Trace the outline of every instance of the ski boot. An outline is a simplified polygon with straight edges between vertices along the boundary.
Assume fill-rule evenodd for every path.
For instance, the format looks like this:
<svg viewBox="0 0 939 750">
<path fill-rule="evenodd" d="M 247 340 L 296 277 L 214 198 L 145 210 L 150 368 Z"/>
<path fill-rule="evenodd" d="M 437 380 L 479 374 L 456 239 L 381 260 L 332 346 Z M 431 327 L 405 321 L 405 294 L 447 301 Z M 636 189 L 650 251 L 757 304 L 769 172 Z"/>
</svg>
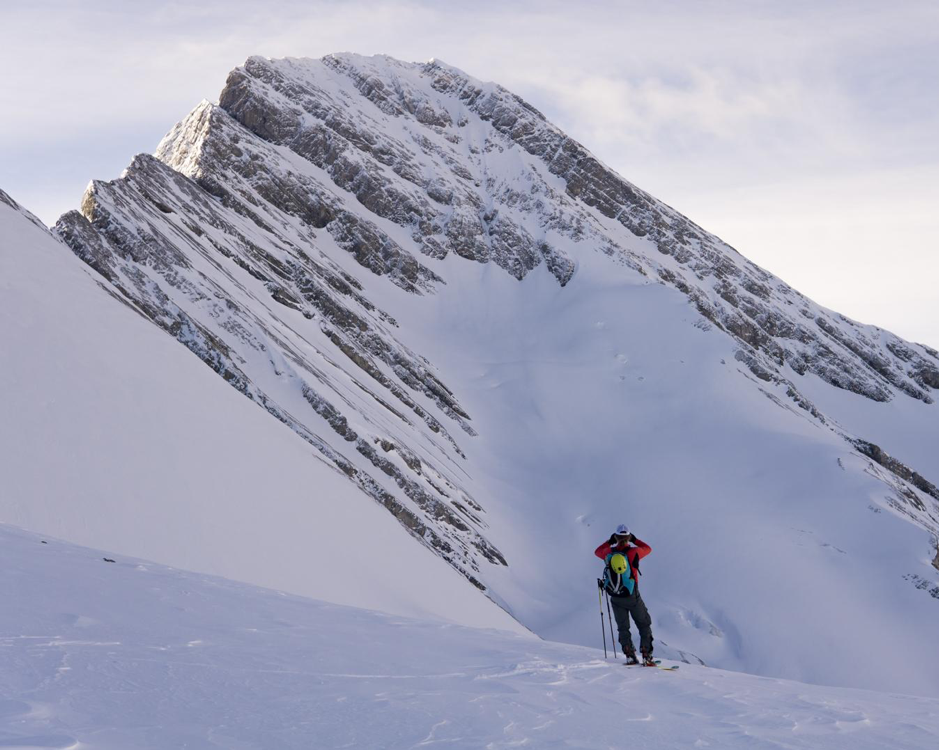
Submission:
<svg viewBox="0 0 939 750">
<path fill-rule="evenodd" d="M 647 667 L 656 667 L 657 665 L 653 659 L 650 653 L 642 652 L 642 666 Z"/>
<path fill-rule="evenodd" d="M 626 660 L 625 664 L 628 666 L 632 666 L 640 664 L 634 651 L 630 651 L 625 653 Z"/>
</svg>

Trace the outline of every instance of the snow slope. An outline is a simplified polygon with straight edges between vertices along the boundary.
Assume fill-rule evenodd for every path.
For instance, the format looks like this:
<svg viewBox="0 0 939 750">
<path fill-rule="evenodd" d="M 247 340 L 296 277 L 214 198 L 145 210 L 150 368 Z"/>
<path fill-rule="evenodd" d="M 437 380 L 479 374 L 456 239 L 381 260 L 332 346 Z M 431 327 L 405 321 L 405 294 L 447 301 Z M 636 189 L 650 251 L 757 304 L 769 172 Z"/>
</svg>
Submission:
<svg viewBox="0 0 939 750">
<path fill-rule="evenodd" d="M 522 630 L 510 617 L 470 586 L 459 585 L 463 579 L 429 550 L 413 543 L 401 526 L 316 454 L 289 428 L 268 418 L 124 302 L 29 214 L 0 192 L 0 454 L 0 520 L 104 548 L 346 604 L 366 605 L 390 612 L 444 618 L 450 621 Z M 364 572 L 361 556 L 379 555 L 383 563 Z"/>
<path fill-rule="evenodd" d="M 121 557 L 110 565 L 101 552 L 0 527 L 0 597 L 0 747 L 118 750 L 153 748 L 297 749 L 450 747 L 472 749 L 517 747 L 603 749 L 629 747 L 805 748 L 833 750 L 929 750 L 939 744 L 939 700 L 890 693 L 820 687 L 683 664 L 673 673 L 604 662 L 602 650 L 546 642 L 494 630 L 473 629 L 329 604 Z"/>
<path fill-rule="evenodd" d="M 640 278 L 612 276 L 602 258 L 584 257 L 572 282 L 561 290 L 546 273 L 533 272 L 522 282 L 480 268 L 449 274 L 446 293 L 394 308 L 411 345 L 425 352 L 445 372 L 485 440 L 469 441 L 466 451 L 478 486 L 473 492 L 489 510 L 492 542 L 506 553 L 509 567 L 491 572 L 487 580 L 521 621 L 546 638 L 590 645 L 595 639 L 597 609 L 594 581 L 602 567 L 592 551 L 622 521 L 654 548 L 642 566 L 641 590 L 653 616 L 659 653 L 726 668 L 811 682 L 939 695 L 939 652 L 934 641 L 939 610 L 939 576 L 930 563 L 935 554 L 930 535 L 898 511 L 889 477 L 832 431 L 798 409 L 785 407 L 785 392 L 754 383 L 734 357 L 734 344 L 719 332 L 690 325 L 697 315 L 681 294 Z"/>
</svg>

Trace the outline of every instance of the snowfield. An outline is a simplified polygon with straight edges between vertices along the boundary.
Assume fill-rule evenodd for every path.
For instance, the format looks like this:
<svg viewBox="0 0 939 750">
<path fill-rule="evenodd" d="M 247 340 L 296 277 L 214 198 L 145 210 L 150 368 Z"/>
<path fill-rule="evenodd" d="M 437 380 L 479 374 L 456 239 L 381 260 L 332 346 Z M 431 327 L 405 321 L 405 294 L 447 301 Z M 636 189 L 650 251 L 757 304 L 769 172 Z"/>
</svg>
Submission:
<svg viewBox="0 0 939 750">
<path fill-rule="evenodd" d="M 490 268 L 446 260 L 447 292 L 425 299 L 409 298 L 394 309 L 411 346 L 427 354 L 448 376 L 484 439 L 466 442 L 478 499 L 490 511 L 489 539 L 508 556 L 509 568 L 490 571 L 488 581 L 518 619 L 546 639 L 586 645 L 593 643 L 597 619 L 594 581 L 603 567 L 592 551 L 623 521 L 654 550 L 643 562 L 640 589 L 652 615 L 657 654 L 750 673 L 816 683 L 939 696 L 939 649 L 935 644 L 939 614 L 939 576 L 931 562 L 936 553 L 934 537 L 902 514 L 887 474 L 801 410 L 785 403 L 785 390 L 753 379 L 734 357 L 734 344 L 724 333 L 693 326 L 697 314 L 680 293 L 635 275 L 610 274 L 604 257 L 584 255 L 573 280 L 563 289 L 540 267 L 519 282 Z M 939 441 L 935 405 L 924 406 L 914 419 L 907 396 L 880 405 L 826 386 L 813 395 L 820 407 L 848 416 L 848 396 L 859 402 L 856 414 L 874 424 L 892 425 L 910 456 Z M 934 448 L 932 460 L 919 463 L 936 476 Z M 908 415 L 909 433 L 901 440 L 899 426 Z"/>
<path fill-rule="evenodd" d="M 117 750 L 168 748 L 267 750 L 351 748 L 648 748 L 772 748 L 933 750 L 939 743 L 939 699 L 808 685 L 683 664 L 673 673 L 604 661 L 602 650 L 540 641 L 528 636 L 401 617 L 320 602 L 136 560 L 109 555 L 3 526 L 0 530 L 0 597 L 0 747 Z"/>
</svg>

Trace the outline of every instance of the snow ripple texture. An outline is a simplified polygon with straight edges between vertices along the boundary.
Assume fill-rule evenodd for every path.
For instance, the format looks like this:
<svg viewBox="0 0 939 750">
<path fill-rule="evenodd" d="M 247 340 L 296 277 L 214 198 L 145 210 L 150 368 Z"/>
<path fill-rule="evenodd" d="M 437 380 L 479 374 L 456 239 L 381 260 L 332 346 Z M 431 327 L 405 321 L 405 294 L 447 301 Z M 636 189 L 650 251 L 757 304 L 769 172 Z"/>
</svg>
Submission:
<svg viewBox="0 0 939 750">
<path fill-rule="evenodd" d="M 106 564 L 100 552 L 1 528 L 3 576 L 0 590 L 6 603 L 0 616 L 0 688 L 5 698 L 0 701 L 0 747 L 117 750 L 176 747 L 262 749 L 405 748 L 444 747 L 465 749 L 522 747 L 604 749 L 622 746 L 876 750 L 927 750 L 939 743 L 939 699 L 813 686 L 684 664 L 678 672 L 624 668 L 595 649 L 548 643 L 527 636 L 455 626 L 323 603 L 128 558 Z"/>
</svg>

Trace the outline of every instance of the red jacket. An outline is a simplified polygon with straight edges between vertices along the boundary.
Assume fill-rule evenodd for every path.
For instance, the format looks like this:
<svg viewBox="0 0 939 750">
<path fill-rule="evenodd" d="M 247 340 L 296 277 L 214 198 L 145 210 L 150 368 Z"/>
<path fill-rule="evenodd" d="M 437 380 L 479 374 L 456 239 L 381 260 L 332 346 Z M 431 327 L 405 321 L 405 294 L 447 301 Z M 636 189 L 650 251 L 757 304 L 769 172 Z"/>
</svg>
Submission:
<svg viewBox="0 0 939 750">
<path fill-rule="evenodd" d="M 630 577 L 638 583 L 636 572 L 638 561 L 652 552 L 651 547 L 644 542 L 634 537 L 635 546 L 631 546 L 629 542 L 622 542 L 614 546 L 608 541 L 603 542 L 595 551 L 596 556 L 603 560 L 612 552 L 618 552 L 625 555 L 630 566 Z"/>
</svg>

